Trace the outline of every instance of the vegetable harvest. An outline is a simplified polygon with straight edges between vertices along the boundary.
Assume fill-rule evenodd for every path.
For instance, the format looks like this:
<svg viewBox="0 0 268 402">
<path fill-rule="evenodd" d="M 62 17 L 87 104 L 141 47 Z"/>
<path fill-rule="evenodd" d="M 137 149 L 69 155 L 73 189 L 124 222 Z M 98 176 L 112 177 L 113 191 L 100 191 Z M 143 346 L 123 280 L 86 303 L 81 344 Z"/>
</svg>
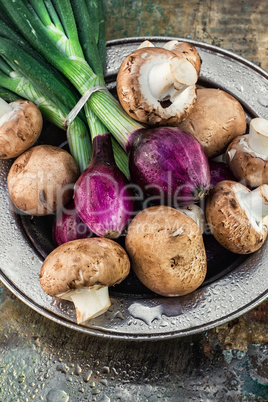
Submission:
<svg viewBox="0 0 268 402">
<path fill-rule="evenodd" d="M 100 74 L 96 75 L 84 56 L 82 48 L 79 42 L 79 36 L 76 28 L 76 24 L 72 7 L 72 3 L 74 8 L 79 7 L 78 2 L 71 2 L 68 0 L 62 0 L 54 4 L 53 12 L 59 14 L 60 18 L 63 23 L 66 30 L 66 36 L 51 29 L 53 25 L 49 14 L 47 15 L 45 6 L 42 2 L 32 1 L 28 8 L 22 0 L 16 0 L 11 4 L 6 0 L 2 0 L 1 3 L 7 15 L 18 28 L 21 33 L 33 47 L 69 80 L 82 96 L 90 88 L 103 84 L 103 80 Z M 106 127 L 125 150 L 131 154 L 132 150 L 131 147 L 138 130 L 142 128 L 141 124 L 130 118 L 111 94 L 105 89 L 93 92 L 85 106 L 89 124 L 92 125 L 91 112 L 92 110 L 103 124 L 96 126 L 100 130 L 99 134 L 103 134 Z M 155 151 L 160 159 L 165 145 L 160 145 L 160 147 Z M 152 179 L 148 173 L 148 181 L 150 185 L 154 185 L 153 177 Z M 143 175 L 147 173 L 147 167 L 145 163 L 143 166 Z M 87 14 L 79 13 L 81 20 L 87 17 Z M 183 63 L 188 63 L 195 70 L 192 64 L 185 59 Z M 59 41 L 64 42 L 59 48 Z M 39 18 L 34 17 L 36 12 Z"/>
<path fill-rule="evenodd" d="M 185 42 L 170 41 L 160 48 L 147 41 L 123 60 L 117 78 L 118 102 L 107 89 L 104 78 L 105 60 L 105 36 L 102 0 L 0 0 L 0 93 L 6 101 L 1 101 L 0 132 L 1 158 L 15 158 L 7 179 L 10 199 L 19 211 L 36 216 L 55 214 L 53 237 L 57 246 L 46 258 L 40 271 L 40 283 L 46 294 L 73 302 L 76 309 L 77 323 L 83 323 L 107 311 L 110 304 L 108 288 L 122 282 L 132 269 L 147 288 L 163 297 L 174 297 L 186 295 L 196 290 L 204 282 L 207 271 L 207 260 L 204 239 L 207 222 L 213 236 L 223 247 L 237 254 L 248 254 L 256 251 L 264 244 L 268 233 L 268 184 L 262 180 L 266 177 L 267 143 L 267 121 L 252 119 L 249 138 L 262 173 L 258 182 L 241 174 L 245 169 L 237 147 L 245 138 L 247 119 L 242 105 L 225 91 L 214 88 L 196 88 L 202 61 L 195 47 Z M 1 135 L 1 121 L 6 124 L 5 112 L 10 113 L 13 100 L 30 104 L 37 115 L 65 130 L 70 152 L 46 144 L 35 145 L 42 128 L 42 119 L 36 123 L 32 117 L 25 148 L 18 146 L 18 141 Z M 226 150 L 227 164 L 213 160 L 215 156 L 223 155 Z M 242 179 L 255 188 L 251 190 L 234 179 Z M 124 249 L 115 239 L 126 235 Z"/>
</svg>

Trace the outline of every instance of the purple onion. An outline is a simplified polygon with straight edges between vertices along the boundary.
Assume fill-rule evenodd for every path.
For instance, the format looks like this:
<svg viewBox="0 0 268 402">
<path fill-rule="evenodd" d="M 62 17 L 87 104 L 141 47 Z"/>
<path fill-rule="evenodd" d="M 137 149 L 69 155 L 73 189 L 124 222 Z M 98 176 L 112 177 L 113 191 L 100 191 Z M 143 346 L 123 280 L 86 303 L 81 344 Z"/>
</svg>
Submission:
<svg viewBox="0 0 268 402">
<path fill-rule="evenodd" d="M 197 201 L 203 197 L 208 191 L 210 187 L 210 171 L 208 159 L 197 139 L 190 134 L 176 127 L 157 127 L 159 128 L 141 129 L 136 131 L 133 136 L 129 150 L 129 163 L 130 173 L 132 181 L 142 189 L 146 195 L 153 198 L 155 203 L 157 198 L 160 203 L 167 203 L 172 206 L 186 205 Z"/>
<path fill-rule="evenodd" d="M 89 165 L 77 180 L 74 191 L 74 200 L 77 213 L 84 223 L 98 236 L 102 237 L 117 238 L 123 233 L 133 213 L 134 207 L 133 195 L 128 182 L 124 175 L 117 166 L 114 159 L 110 134 L 97 135 L 93 140 L 93 154 L 92 159 Z"/>
<path fill-rule="evenodd" d="M 214 161 L 210 161 L 209 164 L 210 164 L 211 180 L 211 187 L 213 187 L 219 182 L 225 180 L 229 180 L 236 181 L 236 179 L 226 163 L 222 162 Z"/>
<path fill-rule="evenodd" d="M 94 236 L 90 230 L 81 220 L 78 216 L 73 201 L 71 201 L 62 209 L 57 213 L 54 223 L 52 232 L 54 241 L 58 246 L 69 241 L 85 238 Z"/>
</svg>

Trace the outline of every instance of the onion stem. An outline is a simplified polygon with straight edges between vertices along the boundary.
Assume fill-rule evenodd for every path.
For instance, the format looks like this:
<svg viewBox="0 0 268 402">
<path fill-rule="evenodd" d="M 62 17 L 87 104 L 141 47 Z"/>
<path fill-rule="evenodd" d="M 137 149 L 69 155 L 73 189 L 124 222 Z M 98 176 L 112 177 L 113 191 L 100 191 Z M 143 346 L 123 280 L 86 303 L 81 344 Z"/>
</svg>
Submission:
<svg viewBox="0 0 268 402">
<path fill-rule="evenodd" d="M 8 16 L 22 33 L 32 46 L 45 58 L 68 78 L 81 94 L 83 95 L 88 88 L 98 85 L 98 78 L 84 58 L 74 57 L 68 54 L 68 47 L 58 47 L 58 43 L 48 34 L 48 30 L 44 26 L 41 21 L 37 21 L 27 8 L 22 0 L 15 0 L 11 2 L 8 0 L 1 0 L 1 4 Z M 142 126 L 130 118 L 122 108 L 120 104 L 109 94 L 107 89 L 107 93 L 101 92 L 93 94 L 89 101 L 89 105 L 93 111 L 119 142 L 125 148 L 133 131 L 134 131 Z M 71 4 L 70 0 L 62 0 L 59 2 L 55 2 L 55 7 L 65 29 L 75 44 L 75 49 L 79 49 L 79 41 L 76 42 L 76 26 Z"/>
</svg>

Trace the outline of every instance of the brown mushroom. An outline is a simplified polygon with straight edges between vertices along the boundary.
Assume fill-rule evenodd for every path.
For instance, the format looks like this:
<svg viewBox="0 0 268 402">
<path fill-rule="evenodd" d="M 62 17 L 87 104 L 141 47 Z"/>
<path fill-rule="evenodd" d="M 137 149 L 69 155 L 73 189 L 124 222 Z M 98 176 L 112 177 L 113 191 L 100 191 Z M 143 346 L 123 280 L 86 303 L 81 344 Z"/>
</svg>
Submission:
<svg viewBox="0 0 268 402">
<path fill-rule="evenodd" d="M 73 193 L 73 186 L 79 175 L 79 168 L 73 157 L 66 151 L 58 147 L 47 145 L 39 145 L 29 149 L 19 156 L 13 163 L 8 174 L 7 180 L 9 195 L 11 200 L 15 206 L 19 210 L 30 215 L 40 216 L 54 213 L 71 200 Z"/>
<path fill-rule="evenodd" d="M 126 249 L 130 258 L 132 268 L 142 283 L 149 289 L 158 294 L 163 296 L 174 297 L 187 294 L 199 287 L 205 278 L 207 266 L 205 249 L 202 235 L 198 226 L 193 220 L 185 214 L 173 208 L 166 206 L 150 207 L 138 213 L 129 225 L 128 232 L 126 238 Z"/>
<path fill-rule="evenodd" d="M 225 91 L 214 88 L 197 88 L 197 100 L 192 111 L 188 117 L 178 125 L 179 127 L 195 136 L 199 141 L 203 147 L 205 152 L 210 159 L 223 153 L 230 142 L 236 137 L 245 133 L 247 121 L 244 110 L 240 103 L 232 96 Z"/>
<path fill-rule="evenodd" d="M 223 246 L 234 253 L 243 254 L 249 254 L 259 249 L 264 243 L 268 234 L 268 185 L 263 185 L 252 191 L 240 183 L 233 181 L 228 180 L 217 183 L 210 193 L 206 202 L 206 218 L 212 233 L 218 242 Z"/>
<path fill-rule="evenodd" d="M 56 248 L 48 255 L 43 264 L 40 273 L 40 283 L 44 291 L 52 297 L 57 297 L 74 302 L 76 308 L 77 322 L 80 323 L 97 316 L 106 311 L 110 307 L 110 302 L 108 288 L 109 287 L 121 282 L 128 275 L 130 268 L 130 263 L 127 254 L 123 248 L 114 241 L 104 238 L 88 238 L 84 239 L 74 240 L 63 244 Z"/>
<path fill-rule="evenodd" d="M 176 125 L 190 113 L 196 99 L 195 85 L 198 75 L 192 64 L 181 55 L 177 56 L 172 52 L 166 49 L 156 47 L 146 46 L 138 49 L 125 58 L 120 67 L 117 78 L 117 91 L 120 103 L 129 115 L 140 122 L 152 125 Z"/>
<path fill-rule="evenodd" d="M 268 184 L 268 120 L 261 118 L 255 118 L 251 120 L 250 125 L 249 133 L 235 138 L 229 145 L 226 152 L 226 160 L 235 177 L 246 185 L 252 187 L 257 187 L 263 184 Z"/>
<path fill-rule="evenodd" d="M 33 145 L 36 141 L 41 133 L 43 122 L 42 116 L 40 111 L 36 105 L 30 101 L 22 100 L 9 103 L 9 104 L 0 98 L 0 159 L 7 159 L 16 157 L 21 154 Z"/>
</svg>

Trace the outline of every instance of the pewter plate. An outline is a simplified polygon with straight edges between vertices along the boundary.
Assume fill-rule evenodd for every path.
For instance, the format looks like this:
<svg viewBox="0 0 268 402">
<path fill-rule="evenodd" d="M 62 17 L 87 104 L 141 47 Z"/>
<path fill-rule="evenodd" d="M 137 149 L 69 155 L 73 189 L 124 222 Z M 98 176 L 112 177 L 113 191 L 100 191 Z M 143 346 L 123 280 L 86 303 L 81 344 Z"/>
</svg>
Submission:
<svg viewBox="0 0 268 402">
<path fill-rule="evenodd" d="M 209 235 L 204 239 L 208 248 L 208 274 L 203 286 L 191 294 L 180 298 L 164 298 L 147 291 L 139 282 L 133 273 L 122 284 L 110 289 L 111 307 L 105 314 L 90 321 L 85 325 L 76 325 L 74 310 L 71 303 L 53 299 L 44 293 L 39 284 L 39 272 L 44 258 L 54 247 L 51 235 L 52 218 L 33 218 L 15 213 L 10 206 L 6 184 L 6 178 L 12 161 L 0 161 L 0 279 L 16 296 L 33 309 L 48 318 L 62 325 L 87 334 L 108 338 L 131 340 L 157 340 L 190 335 L 212 328 L 235 318 L 253 308 L 265 299 L 268 294 L 268 242 L 257 252 L 249 256 L 238 256 L 228 252 L 222 248 Z M 200 85 L 222 88 L 234 96 L 243 104 L 249 120 L 257 116 L 268 118 L 268 97 L 267 72 L 244 59 L 228 51 L 203 43 L 188 41 L 196 46 L 202 59 Z M 167 40 L 179 38 L 149 37 L 144 38 L 133 38 L 111 41 L 107 44 L 107 64 L 106 78 L 109 89 L 114 92 L 116 74 L 121 63 L 128 54 L 136 49 L 143 40 L 150 39 L 155 45 L 162 46 Z"/>
</svg>

